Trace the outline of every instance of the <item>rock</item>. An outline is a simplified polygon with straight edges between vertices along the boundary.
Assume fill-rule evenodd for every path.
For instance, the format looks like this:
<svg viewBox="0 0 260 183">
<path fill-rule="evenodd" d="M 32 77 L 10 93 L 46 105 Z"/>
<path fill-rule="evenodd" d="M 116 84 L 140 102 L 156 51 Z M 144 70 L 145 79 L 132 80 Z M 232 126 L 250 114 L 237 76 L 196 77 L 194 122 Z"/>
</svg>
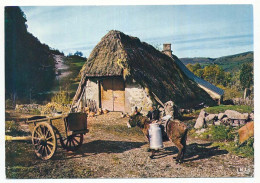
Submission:
<svg viewBox="0 0 260 183">
<path fill-rule="evenodd" d="M 254 113 L 250 113 L 249 118 L 250 120 L 254 121 Z"/>
<path fill-rule="evenodd" d="M 224 117 L 221 121 L 224 123 L 229 123 L 230 121 L 228 117 Z"/>
<path fill-rule="evenodd" d="M 196 123 L 194 127 L 194 128 L 198 129 L 203 127 L 205 124 L 205 118 L 201 117 L 199 117 L 198 119 L 197 117 Z"/>
<path fill-rule="evenodd" d="M 219 113 L 218 116 L 218 120 L 220 120 L 224 118 L 225 117 L 227 116 L 223 113 Z"/>
<path fill-rule="evenodd" d="M 239 138 L 239 142 L 242 143 L 251 137 L 254 136 L 254 122 L 249 122 L 238 130 Z"/>
<path fill-rule="evenodd" d="M 221 125 L 221 121 L 217 121 L 213 123 L 215 124 L 214 125 L 218 126 Z"/>
<path fill-rule="evenodd" d="M 217 115 L 215 114 L 209 114 L 209 115 L 205 117 L 205 121 L 208 122 L 213 120 L 217 118 Z"/>
<path fill-rule="evenodd" d="M 245 113 L 241 114 L 243 115 L 245 120 L 248 120 L 249 118 L 249 113 Z"/>
<path fill-rule="evenodd" d="M 206 110 L 201 110 L 201 113 L 200 111 L 199 117 L 202 117 L 204 118 L 209 114 L 204 111 Z"/>
<path fill-rule="evenodd" d="M 202 128 L 205 124 L 205 116 L 208 114 L 203 110 L 201 110 L 201 111 L 198 118 L 197 118 L 194 128 L 199 129 L 197 128 Z"/>
<path fill-rule="evenodd" d="M 205 132 L 207 130 L 204 128 L 201 129 L 196 131 L 195 133 L 197 134 L 201 134 Z"/>
<path fill-rule="evenodd" d="M 249 113 L 244 113 L 242 114 L 236 111 L 232 110 L 226 110 L 225 113 L 226 114 L 228 118 L 233 119 L 246 119 L 247 120 L 249 115 L 247 114 Z"/>
</svg>

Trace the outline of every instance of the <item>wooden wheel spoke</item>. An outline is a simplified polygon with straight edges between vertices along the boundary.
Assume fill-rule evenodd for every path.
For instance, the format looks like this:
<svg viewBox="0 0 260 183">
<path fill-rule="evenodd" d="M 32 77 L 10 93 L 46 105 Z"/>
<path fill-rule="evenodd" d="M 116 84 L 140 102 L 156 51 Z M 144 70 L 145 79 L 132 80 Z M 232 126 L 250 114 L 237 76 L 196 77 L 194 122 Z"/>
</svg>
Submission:
<svg viewBox="0 0 260 183">
<path fill-rule="evenodd" d="M 44 127 L 44 136 L 46 137 L 48 132 L 49 132 L 48 128 L 46 127 Z"/>
<path fill-rule="evenodd" d="M 49 136 L 50 132 L 48 129 L 46 136 L 45 134 L 45 138 L 47 138 Z"/>
<path fill-rule="evenodd" d="M 80 143 L 75 137 L 74 140 L 75 140 L 77 144 L 81 144 Z"/>
<path fill-rule="evenodd" d="M 67 147 L 69 142 L 67 138 L 66 145 Z"/>
<path fill-rule="evenodd" d="M 40 139 L 35 137 L 33 137 L 33 144 L 38 145 L 40 144 Z"/>
<path fill-rule="evenodd" d="M 46 138 L 47 141 L 53 138 L 51 135 L 50 137 Z"/>
<path fill-rule="evenodd" d="M 45 146 L 44 145 L 45 155 L 48 156 L 47 147 Z"/>
<path fill-rule="evenodd" d="M 48 143 L 46 146 L 51 154 L 52 150 L 49 146 Z"/>
<path fill-rule="evenodd" d="M 37 128 L 35 131 L 39 138 L 40 137 L 43 135 L 38 131 L 38 130 Z"/>
<path fill-rule="evenodd" d="M 76 146 L 74 142 L 73 137 L 71 140 L 74 147 Z"/>
<path fill-rule="evenodd" d="M 54 146 L 54 144 L 52 142 L 48 141 L 47 140 L 47 144 Z"/>
<path fill-rule="evenodd" d="M 44 127 L 40 126 L 40 132 L 43 137 L 44 135 L 43 128 Z"/>
<path fill-rule="evenodd" d="M 69 136 L 66 138 L 61 140 L 61 143 L 62 147 L 68 151 L 75 151 L 82 145 L 83 141 L 83 134 L 74 134 L 70 136 Z"/>
<path fill-rule="evenodd" d="M 69 142 L 69 147 L 71 147 L 71 139 Z"/>
<path fill-rule="evenodd" d="M 40 153 L 40 150 L 41 150 L 43 146 L 41 144 L 39 148 L 39 149 L 35 150 Z"/>
</svg>

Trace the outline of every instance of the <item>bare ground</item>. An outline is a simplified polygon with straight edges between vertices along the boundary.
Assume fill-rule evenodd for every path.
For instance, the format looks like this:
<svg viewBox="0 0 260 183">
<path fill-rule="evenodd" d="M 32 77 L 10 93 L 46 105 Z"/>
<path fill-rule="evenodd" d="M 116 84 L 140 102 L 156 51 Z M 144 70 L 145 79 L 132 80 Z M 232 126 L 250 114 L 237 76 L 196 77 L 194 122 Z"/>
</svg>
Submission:
<svg viewBox="0 0 260 183">
<path fill-rule="evenodd" d="M 177 148 L 170 142 L 164 142 L 164 149 L 160 151 L 154 159 L 149 158 L 151 152 L 147 152 L 148 144 L 146 139 L 138 128 L 127 129 L 126 124 L 127 118 L 121 118 L 120 113 L 111 113 L 87 119 L 90 132 L 85 135 L 82 147 L 76 152 L 67 152 L 60 147 L 57 150 L 55 155 L 51 160 L 45 161 L 38 159 L 34 153 L 31 142 L 6 142 L 6 174 L 7 178 L 141 178 L 164 177 L 252 177 L 254 170 L 254 164 L 253 160 L 236 156 L 229 153 L 225 150 L 221 150 L 217 147 L 211 146 L 211 142 L 195 139 L 188 137 L 187 148 L 187 152 L 185 156 L 185 162 L 182 164 L 176 164 L 174 159 L 177 155 Z"/>
</svg>

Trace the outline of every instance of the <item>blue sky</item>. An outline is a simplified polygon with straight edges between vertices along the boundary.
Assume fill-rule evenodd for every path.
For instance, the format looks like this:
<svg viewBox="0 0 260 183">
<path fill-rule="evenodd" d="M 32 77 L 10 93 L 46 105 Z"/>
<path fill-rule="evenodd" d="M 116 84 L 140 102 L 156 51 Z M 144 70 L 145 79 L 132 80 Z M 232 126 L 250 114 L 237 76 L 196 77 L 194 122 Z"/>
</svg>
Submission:
<svg viewBox="0 0 260 183">
<path fill-rule="evenodd" d="M 94 47 L 109 30 L 119 30 L 129 35 L 139 37 L 140 40 L 161 48 L 163 43 L 172 43 L 173 53 L 179 57 L 217 57 L 249 51 L 253 51 L 253 7 L 249 5 L 164 5 L 162 6 L 64 6 L 54 6 L 46 7 L 42 6 L 30 7 L 21 7 L 26 15 L 27 19 L 28 30 L 42 42 L 62 51 L 66 54 L 73 53 L 78 50 L 83 52 L 84 56 L 88 57 Z"/>
</svg>

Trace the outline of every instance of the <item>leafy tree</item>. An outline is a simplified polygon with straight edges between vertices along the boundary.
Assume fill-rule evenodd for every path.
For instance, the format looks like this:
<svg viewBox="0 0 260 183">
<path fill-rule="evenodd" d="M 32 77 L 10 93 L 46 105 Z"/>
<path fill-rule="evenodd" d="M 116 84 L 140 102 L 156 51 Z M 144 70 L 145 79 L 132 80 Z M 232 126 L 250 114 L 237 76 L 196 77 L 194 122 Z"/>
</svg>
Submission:
<svg viewBox="0 0 260 183">
<path fill-rule="evenodd" d="M 19 7 L 6 7 L 5 10 L 5 82 L 6 98 L 12 98 L 14 102 L 18 98 L 27 102 L 36 94 L 42 92 L 48 91 L 52 86 L 53 82 L 55 78 L 55 63 L 49 48 L 48 45 L 42 44 L 38 39 L 28 32 L 27 33 L 26 17 Z"/>
<path fill-rule="evenodd" d="M 241 68 L 240 76 L 239 77 L 241 85 L 242 85 L 243 89 L 248 88 L 253 84 L 253 68 L 252 64 L 246 63 L 244 63 Z"/>
<path fill-rule="evenodd" d="M 204 78 L 203 73 L 204 75 L 204 70 L 203 69 L 199 69 L 197 70 L 193 73 L 197 76 L 201 78 Z"/>
<path fill-rule="evenodd" d="M 83 53 L 79 51 L 77 51 L 73 54 L 76 56 L 78 56 L 82 57 L 83 55 Z"/>
</svg>

